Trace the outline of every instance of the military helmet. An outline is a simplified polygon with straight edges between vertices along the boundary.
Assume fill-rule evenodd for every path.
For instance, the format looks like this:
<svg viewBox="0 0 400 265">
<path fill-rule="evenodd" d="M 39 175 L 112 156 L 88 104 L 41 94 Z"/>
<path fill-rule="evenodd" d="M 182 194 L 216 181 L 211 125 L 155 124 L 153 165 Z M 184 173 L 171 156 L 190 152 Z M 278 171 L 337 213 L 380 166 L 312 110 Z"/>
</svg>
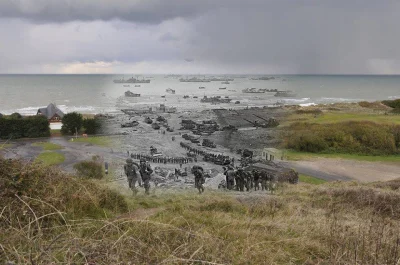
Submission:
<svg viewBox="0 0 400 265">
<path fill-rule="evenodd" d="M 143 157 L 142 159 L 141 157 L 140 162 L 146 162 L 146 161 Z"/>
<path fill-rule="evenodd" d="M 133 161 L 131 158 L 127 158 L 129 159 L 126 159 L 126 163 L 130 164 L 134 162 Z"/>
</svg>

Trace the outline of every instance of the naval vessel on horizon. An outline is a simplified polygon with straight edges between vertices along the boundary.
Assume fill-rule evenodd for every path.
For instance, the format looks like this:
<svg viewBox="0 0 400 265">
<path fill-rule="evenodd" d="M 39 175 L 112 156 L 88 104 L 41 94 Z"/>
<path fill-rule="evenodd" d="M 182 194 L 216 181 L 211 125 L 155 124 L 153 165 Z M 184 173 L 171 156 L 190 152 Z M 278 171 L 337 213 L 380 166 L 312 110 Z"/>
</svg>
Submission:
<svg viewBox="0 0 400 265">
<path fill-rule="evenodd" d="M 120 79 L 113 80 L 114 83 L 150 83 L 150 79 L 138 79 L 133 77 L 131 78 L 130 78 L 126 80 L 124 78 Z"/>
</svg>

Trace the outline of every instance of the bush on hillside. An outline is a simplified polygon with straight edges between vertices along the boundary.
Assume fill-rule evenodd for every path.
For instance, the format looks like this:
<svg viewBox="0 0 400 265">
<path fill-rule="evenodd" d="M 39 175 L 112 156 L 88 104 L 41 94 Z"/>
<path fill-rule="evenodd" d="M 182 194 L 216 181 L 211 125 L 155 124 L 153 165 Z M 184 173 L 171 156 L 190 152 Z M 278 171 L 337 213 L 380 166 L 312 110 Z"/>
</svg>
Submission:
<svg viewBox="0 0 400 265">
<path fill-rule="evenodd" d="M 386 100 L 382 101 L 383 104 L 392 108 L 396 109 L 400 109 L 400 99 L 397 99 L 393 100 Z"/>
<path fill-rule="evenodd" d="M 44 216 L 41 221 L 49 223 L 60 222 L 62 223 L 65 218 L 70 218 L 74 219 L 88 217 L 95 218 L 102 217 L 106 214 L 110 214 L 124 212 L 128 211 L 128 205 L 122 196 L 118 193 L 102 187 L 92 181 L 74 177 L 64 173 L 57 168 L 53 167 L 47 167 L 40 163 L 31 163 L 27 164 L 18 160 L 7 160 L 0 157 L 0 208 L 7 212 L 9 218 L 4 225 L 10 225 L 15 222 L 15 224 L 22 225 L 26 222 L 30 222 L 37 217 Z"/>
<path fill-rule="evenodd" d="M 356 153 L 358 154 L 377 155 L 387 155 L 399 153 L 400 139 L 400 126 L 393 126 L 378 124 L 371 122 L 355 122 L 346 122 L 330 124 L 320 124 L 298 123 L 292 124 L 287 131 L 286 139 L 286 147 L 298 151 L 318 153 L 323 152 Z"/>
<path fill-rule="evenodd" d="M 76 171 L 77 176 L 84 178 L 95 179 L 99 179 L 103 178 L 103 170 L 101 161 L 98 160 L 94 158 L 93 160 L 83 161 L 79 162 L 74 165 L 74 168 Z"/>
<path fill-rule="evenodd" d="M 21 114 L 16 112 L 14 113 L 13 113 L 8 117 L 11 119 L 22 119 L 23 118 Z"/>
</svg>

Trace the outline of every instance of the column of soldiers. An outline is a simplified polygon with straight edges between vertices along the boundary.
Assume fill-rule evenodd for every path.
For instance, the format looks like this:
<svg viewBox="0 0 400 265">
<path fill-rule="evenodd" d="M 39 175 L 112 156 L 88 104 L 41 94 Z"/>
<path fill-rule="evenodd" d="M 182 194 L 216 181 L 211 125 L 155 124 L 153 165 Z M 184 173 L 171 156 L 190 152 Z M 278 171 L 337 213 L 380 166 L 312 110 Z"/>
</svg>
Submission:
<svg viewBox="0 0 400 265">
<path fill-rule="evenodd" d="M 186 143 L 180 142 L 180 146 L 183 148 L 184 148 L 190 152 L 194 153 L 194 154 L 203 156 L 204 157 L 208 157 L 212 160 L 218 160 L 222 159 L 225 160 L 229 160 L 231 164 L 234 164 L 234 158 L 230 158 L 229 156 L 224 156 L 221 154 L 217 154 L 211 153 L 192 147 Z"/>
<path fill-rule="evenodd" d="M 190 157 L 154 157 L 149 155 L 137 154 L 133 154 L 132 152 L 131 157 L 131 158 L 138 159 L 144 159 L 147 161 L 154 163 L 160 163 L 164 164 L 168 163 L 175 164 L 183 164 L 192 163 L 194 162 L 194 158 Z"/>
<path fill-rule="evenodd" d="M 226 189 L 231 190 L 235 189 L 238 191 L 249 191 L 253 189 L 256 191 L 260 189 L 260 185 L 262 191 L 270 191 L 273 193 L 275 189 L 276 183 L 274 175 L 268 172 L 264 171 L 252 170 L 251 172 L 243 170 L 243 168 L 239 168 L 235 170 L 230 164 L 226 169 L 224 166 L 224 174 L 226 177 Z"/>
<path fill-rule="evenodd" d="M 137 181 L 140 187 L 143 185 L 145 189 L 145 193 L 148 194 L 150 193 L 150 183 L 151 175 L 153 171 L 149 163 L 144 159 L 140 159 L 140 164 L 135 163 L 131 158 L 127 158 L 125 166 L 124 164 L 124 171 L 127 177 L 129 187 L 133 192 L 134 195 L 136 195 L 138 191 L 136 187 L 136 183 Z"/>
</svg>

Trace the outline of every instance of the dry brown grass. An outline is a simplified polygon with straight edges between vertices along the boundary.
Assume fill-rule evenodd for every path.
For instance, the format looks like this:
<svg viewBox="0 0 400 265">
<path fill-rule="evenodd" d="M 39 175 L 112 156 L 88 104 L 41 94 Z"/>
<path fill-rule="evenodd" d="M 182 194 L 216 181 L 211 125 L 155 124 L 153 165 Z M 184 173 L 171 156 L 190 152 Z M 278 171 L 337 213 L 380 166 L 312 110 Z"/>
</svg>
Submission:
<svg viewBox="0 0 400 265">
<path fill-rule="evenodd" d="M 348 183 L 329 183 L 316 186 L 307 184 L 283 185 L 275 196 L 261 193 L 218 192 L 208 191 L 200 196 L 194 191 L 167 191 L 151 196 L 128 197 L 124 200 L 106 197 L 102 188 L 90 181 L 68 179 L 73 187 L 61 193 L 59 189 L 66 189 L 65 182 L 50 181 L 44 175 L 45 183 L 37 179 L 32 182 L 23 181 L 18 190 L 8 183 L 8 192 L 2 194 L 0 202 L 0 264 L 10 260 L 17 264 L 397 264 L 399 257 L 399 201 L 400 195 L 391 190 L 392 184 L 379 184 L 363 185 Z M 14 167 L 20 172 L 35 172 L 36 168 L 16 163 L 8 170 L 0 172 L 1 181 Z M 78 206 L 82 202 L 69 203 L 73 196 L 87 201 L 92 206 L 88 208 Z M 61 176 L 55 169 L 48 174 L 58 180 Z M 26 194 L 32 186 L 39 189 L 36 193 Z M 123 201 L 128 202 L 129 210 L 118 205 L 123 205 Z M 103 209 L 95 212 L 90 214 L 90 208 Z M 48 190 L 47 197 L 38 191 Z M 75 210 L 73 215 L 70 206 Z"/>
<path fill-rule="evenodd" d="M 376 110 L 381 110 L 386 111 L 391 110 L 391 108 L 383 104 L 379 101 L 371 102 L 366 101 L 362 101 L 358 103 L 361 107 Z"/>
</svg>

